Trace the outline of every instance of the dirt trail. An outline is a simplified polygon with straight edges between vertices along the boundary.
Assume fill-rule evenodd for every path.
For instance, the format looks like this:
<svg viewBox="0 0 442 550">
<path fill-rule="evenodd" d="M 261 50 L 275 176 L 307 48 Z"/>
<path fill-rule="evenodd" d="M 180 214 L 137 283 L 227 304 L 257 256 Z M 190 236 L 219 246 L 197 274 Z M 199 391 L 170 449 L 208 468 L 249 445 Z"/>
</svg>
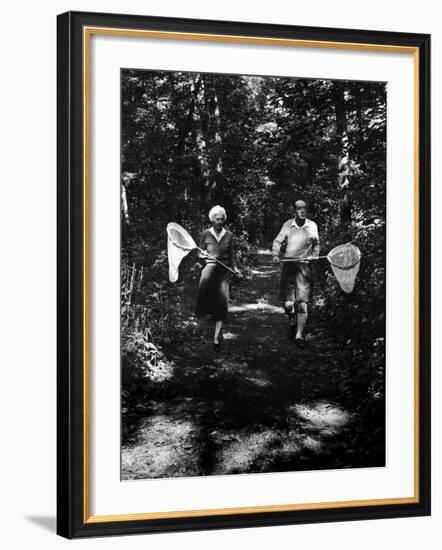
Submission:
<svg viewBox="0 0 442 550">
<path fill-rule="evenodd" d="M 327 327 L 322 319 L 320 294 L 315 292 L 316 300 L 310 309 L 306 338 L 308 347 L 300 351 L 287 337 L 287 320 L 278 304 L 279 267 L 272 266 L 269 254 L 259 254 L 249 279 L 233 284 L 229 318 L 224 331 L 225 340 L 221 352 L 214 352 L 211 345 L 212 327 L 211 322 L 194 323 L 194 333 L 172 350 L 164 350 L 175 362 L 173 382 L 163 395 L 146 403 L 147 413 L 140 421 L 131 444 L 122 448 L 122 479 L 211 475 L 348 467 L 352 465 L 348 443 L 352 415 L 340 403 L 340 388 L 351 375 L 338 365 L 339 347 L 327 334 Z M 194 294 L 188 297 L 189 316 L 193 314 Z"/>
</svg>

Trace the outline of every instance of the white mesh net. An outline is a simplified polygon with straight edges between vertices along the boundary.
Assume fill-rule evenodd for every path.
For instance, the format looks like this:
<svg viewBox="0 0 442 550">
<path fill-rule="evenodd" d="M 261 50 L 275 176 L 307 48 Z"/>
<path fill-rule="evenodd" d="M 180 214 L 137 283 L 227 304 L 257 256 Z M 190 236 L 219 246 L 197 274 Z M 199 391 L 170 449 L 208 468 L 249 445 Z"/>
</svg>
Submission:
<svg viewBox="0 0 442 550">
<path fill-rule="evenodd" d="M 168 243 L 169 280 L 172 282 L 176 282 L 179 274 L 179 266 L 183 258 L 190 252 L 197 247 L 196 243 L 188 232 L 178 224 L 171 222 L 167 225 Z"/>
<path fill-rule="evenodd" d="M 340 286 L 344 292 L 349 293 L 353 292 L 356 277 L 360 267 L 361 253 L 358 247 L 350 243 L 341 245 L 333 249 L 328 253 L 327 258 L 331 265 L 334 274 Z"/>
</svg>

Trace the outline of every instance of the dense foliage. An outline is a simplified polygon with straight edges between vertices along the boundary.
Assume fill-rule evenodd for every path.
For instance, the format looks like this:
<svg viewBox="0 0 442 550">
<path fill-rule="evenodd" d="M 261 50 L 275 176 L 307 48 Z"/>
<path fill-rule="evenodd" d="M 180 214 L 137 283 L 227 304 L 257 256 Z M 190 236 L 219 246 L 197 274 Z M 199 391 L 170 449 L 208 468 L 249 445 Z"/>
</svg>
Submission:
<svg viewBox="0 0 442 550">
<path fill-rule="evenodd" d="M 293 78 L 122 70 L 122 294 L 123 400 L 124 410 L 128 411 L 156 385 L 163 388 L 173 380 L 173 360 L 160 350 L 179 340 L 179 334 L 192 329 L 185 302 L 186 284 L 196 280 L 199 270 L 192 255 L 185 259 L 178 285 L 168 283 L 165 226 L 170 221 L 181 223 L 196 239 L 207 224 L 207 212 L 215 204 L 222 204 L 228 212 L 228 225 L 236 235 L 240 263 L 247 273 L 259 248 L 269 248 L 282 223 L 293 215 L 293 200 L 302 197 L 309 202 L 309 216 L 318 223 L 323 253 L 343 242 L 354 241 L 362 251 L 363 259 L 355 291 L 350 295 L 343 295 L 325 264 L 318 265 L 316 270 L 317 294 L 321 301 L 321 314 L 332 337 L 342 342 L 342 361 L 351 370 L 351 378 L 342 385 L 340 399 L 356 408 L 369 401 L 360 425 L 370 416 L 378 416 L 380 447 L 383 436 L 385 301 L 386 130 L 386 83 L 297 79 Z"/>
</svg>

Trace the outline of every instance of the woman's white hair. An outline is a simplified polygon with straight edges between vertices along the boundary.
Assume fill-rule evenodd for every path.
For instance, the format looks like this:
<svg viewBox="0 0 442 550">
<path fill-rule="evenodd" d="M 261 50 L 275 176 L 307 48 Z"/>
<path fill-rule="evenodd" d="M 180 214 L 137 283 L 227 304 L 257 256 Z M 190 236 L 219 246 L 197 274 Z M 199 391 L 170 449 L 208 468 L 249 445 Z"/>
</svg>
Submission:
<svg viewBox="0 0 442 550">
<path fill-rule="evenodd" d="M 225 220 L 227 218 L 225 209 L 219 205 L 215 205 L 217 206 L 212 207 L 208 215 L 210 221 L 212 222 L 215 216 L 218 215 L 223 215 Z"/>
</svg>

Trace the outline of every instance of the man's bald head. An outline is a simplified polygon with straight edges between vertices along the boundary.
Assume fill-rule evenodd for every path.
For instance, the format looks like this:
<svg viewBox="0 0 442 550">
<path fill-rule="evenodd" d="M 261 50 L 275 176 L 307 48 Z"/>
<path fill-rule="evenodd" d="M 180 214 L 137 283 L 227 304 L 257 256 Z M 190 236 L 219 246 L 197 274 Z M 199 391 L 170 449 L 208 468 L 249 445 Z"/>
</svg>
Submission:
<svg viewBox="0 0 442 550">
<path fill-rule="evenodd" d="M 305 220 L 307 215 L 307 205 L 305 201 L 301 199 L 298 199 L 294 204 L 296 212 L 296 216 L 298 220 Z"/>
</svg>

